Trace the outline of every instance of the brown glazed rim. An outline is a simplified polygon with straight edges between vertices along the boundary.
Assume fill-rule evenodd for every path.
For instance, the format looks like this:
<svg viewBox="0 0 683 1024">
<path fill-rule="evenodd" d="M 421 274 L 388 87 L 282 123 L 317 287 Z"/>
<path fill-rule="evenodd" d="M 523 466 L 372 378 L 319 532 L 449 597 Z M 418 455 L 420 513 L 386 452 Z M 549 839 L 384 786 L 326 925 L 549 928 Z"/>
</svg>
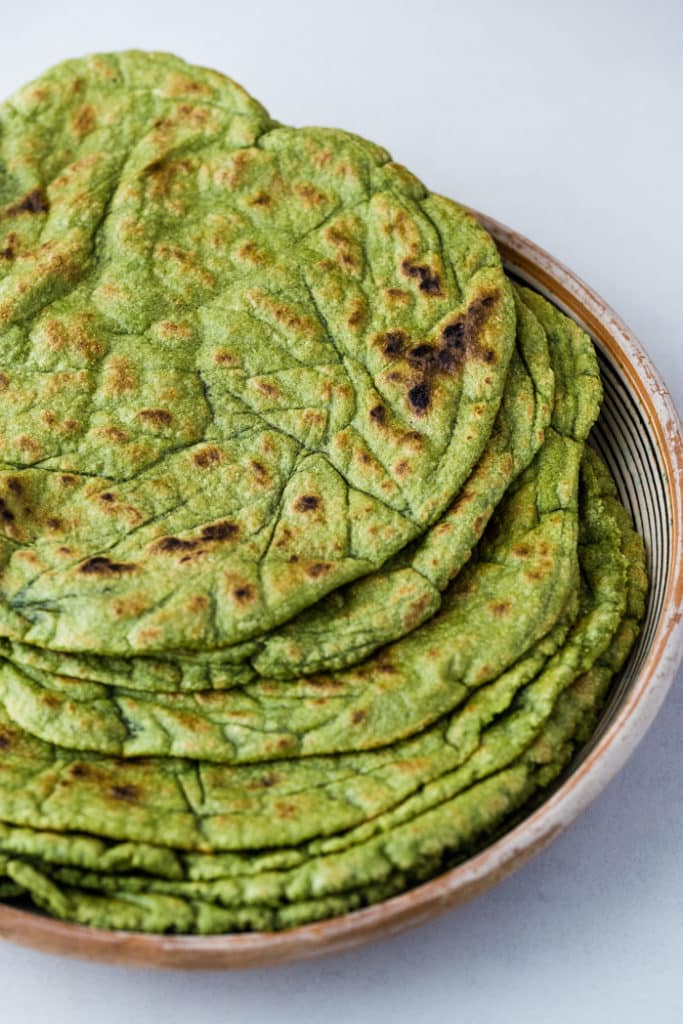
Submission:
<svg viewBox="0 0 683 1024">
<path fill-rule="evenodd" d="M 672 513 L 670 561 L 663 609 L 642 668 L 606 731 L 567 779 L 538 809 L 487 849 L 431 881 L 391 899 L 347 915 L 277 933 L 255 933 L 212 936 L 152 935 L 102 930 L 58 921 L 33 912 L 0 905 L 0 937 L 44 951 L 119 964 L 173 968 L 234 968 L 257 967 L 299 961 L 349 949 L 363 943 L 390 936 L 427 921 L 493 886 L 545 847 L 583 811 L 617 773 L 651 724 L 674 678 L 683 652 L 683 438 L 676 409 L 659 375 L 645 351 L 616 313 L 573 273 L 533 243 L 490 218 L 476 214 L 495 239 L 507 269 L 558 302 L 586 326 L 624 376 L 651 430 L 665 473 L 664 486 Z"/>
</svg>

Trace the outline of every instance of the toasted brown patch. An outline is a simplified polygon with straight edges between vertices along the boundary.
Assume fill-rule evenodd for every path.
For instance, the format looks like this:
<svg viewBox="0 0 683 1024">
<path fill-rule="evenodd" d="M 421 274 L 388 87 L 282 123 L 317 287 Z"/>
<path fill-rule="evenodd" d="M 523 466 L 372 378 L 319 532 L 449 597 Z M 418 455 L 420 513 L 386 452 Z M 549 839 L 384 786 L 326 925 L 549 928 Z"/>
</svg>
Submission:
<svg viewBox="0 0 683 1024">
<path fill-rule="evenodd" d="M 13 512 L 9 509 L 4 500 L 0 497 L 0 519 L 2 522 L 9 523 L 14 522 L 15 516 Z"/>
<path fill-rule="evenodd" d="M 442 331 L 442 340 L 447 347 L 453 350 L 459 350 L 464 351 L 465 345 L 466 326 L 464 319 L 459 319 L 446 325 Z"/>
<path fill-rule="evenodd" d="M 357 709 L 351 714 L 351 719 L 352 723 L 357 725 L 362 723 L 366 720 L 367 716 L 367 712 L 362 709 Z"/>
<path fill-rule="evenodd" d="M 89 559 L 80 566 L 79 571 L 84 574 L 100 575 L 104 576 L 111 575 L 121 575 L 131 573 L 135 571 L 137 566 L 131 563 L 118 563 L 110 561 L 107 557 L 96 556 Z"/>
<path fill-rule="evenodd" d="M 429 406 L 430 402 L 430 390 L 427 382 L 422 382 L 410 388 L 407 395 L 409 403 L 416 412 L 421 413 L 425 411 Z"/>
<path fill-rule="evenodd" d="M 379 337 L 382 344 L 382 350 L 386 356 L 393 357 L 398 357 L 403 353 L 404 347 L 407 341 L 407 337 L 403 331 L 399 330 L 392 330 Z"/>
<path fill-rule="evenodd" d="M 263 266 L 267 264 L 269 258 L 267 252 L 259 247 L 252 241 L 248 241 L 241 245 L 236 254 L 237 258 L 243 262 L 256 266 Z"/>
<path fill-rule="evenodd" d="M 5 216 L 12 216 L 23 213 L 45 213 L 49 211 L 49 202 L 47 198 L 40 189 L 35 189 L 30 192 L 21 200 L 6 209 Z"/>
<path fill-rule="evenodd" d="M 8 477 L 6 480 L 7 488 L 15 494 L 18 495 L 22 493 L 22 485 L 20 480 L 16 477 Z"/>
<path fill-rule="evenodd" d="M 196 594 L 189 597 L 186 603 L 187 610 L 191 613 L 200 613 L 206 610 L 209 605 L 209 600 L 204 594 Z"/>
<path fill-rule="evenodd" d="M 160 334 L 164 337 L 185 340 L 191 340 L 193 331 L 188 325 L 168 320 L 158 322 L 158 329 Z"/>
<path fill-rule="evenodd" d="M 226 520 L 204 526 L 201 530 L 201 537 L 205 540 L 221 541 L 231 539 L 236 536 L 239 531 L 239 527 L 236 523 Z"/>
<path fill-rule="evenodd" d="M 134 370 L 128 359 L 121 355 L 113 355 L 109 360 L 105 370 L 104 387 L 105 393 L 115 396 L 136 389 L 136 378 Z"/>
<path fill-rule="evenodd" d="M 323 233 L 325 240 L 333 246 L 337 250 L 335 259 L 337 263 L 345 267 L 360 269 L 359 261 L 355 252 L 353 239 L 337 225 L 331 225 L 325 229 Z"/>
<path fill-rule="evenodd" d="M 44 454 L 42 446 L 32 438 L 26 435 L 21 435 L 16 440 L 17 445 L 32 458 L 39 458 Z"/>
<path fill-rule="evenodd" d="M 149 608 L 149 603 L 141 594 L 134 594 L 128 597 L 115 599 L 112 603 L 112 608 L 114 615 L 118 618 L 123 618 L 138 617 Z"/>
<path fill-rule="evenodd" d="M 306 427 L 313 429 L 324 428 L 326 421 L 326 414 L 318 409 L 311 409 L 309 408 L 304 411 L 302 415 L 302 424 Z"/>
<path fill-rule="evenodd" d="M 365 319 L 365 303 L 361 300 L 355 300 L 352 304 L 350 311 L 347 318 L 347 325 L 352 328 L 361 325 Z"/>
<path fill-rule="evenodd" d="M 465 343 L 468 356 L 481 360 L 489 365 L 497 362 L 497 355 L 494 350 L 481 346 L 478 336 L 489 317 L 493 308 L 500 298 L 500 292 L 496 290 L 474 301 L 467 310 L 465 324 Z"/>
<path fill-rule="evenodd" d="M 329 563 L 321 562 L 317 562 L 309 566 L 306 571 L 309 577 L 315 579 L 327 573 L 331 567 Z"/>
<path fill-rule="evenodd" d="M 184 123 L 193 128 L 202 128 L 210 118 L 211 114 L 208 108 L 201 106 L 193 106 L 187 103 L 174 107 L 173 116 L 162 118 L 154 122 L 154 127 L 164 129 L 177 127 L 177 123 Z"/>
<path fill-rule="evenodd" d="M 426 362 L 430 362 L 434 355 L 434 350 L 432 346 L 425 344 L 416 346 L 408 352 L 408 361 L 412 363 L 417 363 L 418 365 L 422 365 Z"/>
<path fill-rule="evenodd" d="M 90 317 L 86 315 L 70 317 L 68 324 L 52 318 L 43 325 L 42 331 L 48 346 L 53 352 L 68 351 L 78 352 L 88 362 L 94 362 L 104 351 L 104 346 L 102 342 L 93 337 L 89 329 Z"/>
<path fill-rule="evenodd" d="M 369 414 L 370 418 L 375 422 L 380 424 L 386 422 L 386 410 L 384 406 L 379 404 L 370 409 Z"/>
<path fill-rule="evenodd" d="M 295 511 L 300 512 L 305 512 L 315 510 L 319 504 L 319 499 L 313 495 L 304 495 L 298 498 L 294 506 Z"/>
<path fill-rule="evenodd" d="M 140 791 L 138 787 L 132 784 L 113 785 L 110 790 L 110 794 L 117 800 L 134 803 L 138 801 L 140 797 Z"/>
<path fill-rule="evenodd" d="M 40 414 L 40 419 L 49 427 L 54 427 L 57 422 L 57 416 L 52 410 L 48 409 L 43 409 Z"/>
<path fill-rule="evenodd" d="M 198 81 L 178 72 L 170 72 L 166 78 L 163 90 L 163 94 L 171 98 L 176 98 L 187 94 L 211 97 L 212 91 L 210 87 L 204 83 Z"/>
<path fill-rule="evenodd" d="M 280 776 L 274 772 L 269 772 L 260 778 L 259 782 L 260 786 L 265 788 L 269 788 L 277 784 L 280 780 Z"/>
<path fill-rule="evenodd" d="M 275 547 L 286 547 L 294 535 L 292 529 L 286 525 L 281 528 L 279 539 L 275 543 Z"/>
<path fill-rule="evenodd" d="M 251 602 L 255 598 L 256 594 L 254 587 L 248 584 L 247 584 L 234 588 L 233 595 L 238 602 L 244 604 Z"/>
<path fill-rule="evenodd" d="M 507 601 L 499 601 L 497 602 L 493 602 L 490 606 L 490 610 L 493 615 L 497 617 L 505 617 L 511 612 L 511 604 Z"/>
<path fill-rule="evenodd" d="M 90 104 L 85 104 L 75 113 L 72 119 L 72 127 L 75 133 L 80 136 L 84 136 L 93 131 L 96 126 L 96 121 L 94 108 Z"/>
<path fill-rule="evenodd" d="M 235 354 L 225 350 L 220 350 L 215 352 L 213 357 L 216 364 L 221 365 L 234 365 L 238 362 Z"/>
<path fill-rule="evenodd" d="M 260 462 L 256 460 L 250 460 L 250 467 L 252 471 L 252 474 L 255 478 L 257 483 L 263 483 L 268 477 L 267 471 L 264 465 Z"/>
<path fill-rule="evenodd" d="M 222 458 L 222 454 L 219 448 L 214 446 L 204 448 L 192 454 L 192 459 L 193 463 L 200 468 L 207 468 L 220 462 Z"/>
<path fill-rule="evenodd" d="M 272 203 L 272 198 L 267 192 L 260 191 L 248 200 L 249 206 L 264 208 L 270 206 Z"/>
<path fill-rule="evenodd" d="M 256 388 L 260 393 L 269 398 L 277 398 L 279 395 L 279 390 L 275 385 L 267 381 L 256 379 L 254 382 Z"/>
<path fill-rule="evenodd" d="M 166 427 L 171 425 L 173 421 L 173 416 L 169 411 L 162 409 L 142 409 L 136 415 L 145 422 L 157 427 Z"/>
<path fill-rule="evenodd" d="M 101 427 L 96 431 L 99 435 L 107 438 L 116 444 L 124 444 L 129 440 L 129 436 L 127 432 L 116 426 Z"/>
<path fill-rule="evenodd" d="M 275 814 L 276 818 L 285 819 L 291 818 L 296 815 L 297 811 L 296 805 L 292 803 L 282 802 L 277 802 L 275 809 Z M 289 741 L 288 739 L 285 745 L 289 747 Z"/>
<path fill-rule="evenodd" d="M 419 282 L 418 288 L 424 293 L 433 296 L 438 296 L 442 295 L 440 279 L 437 273 L 427 266 L 413 263 L 411 260 L 404 259 L 401 264 L 401 270 L 407 276 L 411 278 L 417 278 Z"/>
<path fill-rule="evenodd" d="M 0 749 L 4 750 L 10 748 L 12 740 L 10 736 L 6 733 L 0 732 Z"/>
<path fill-rule="evenodd" d="M 75 778 L 85 778 L 89 776 L 90 772 L 88 766 L 84 764 L 73 764 L 69 770 L 71 775 Z"/>
<path fill-rule="evenodd" d="M 155 551 L 166 552 L 188 551 L 195 549 L 198 543 L 196 540 L 185 540 L 172 536 L 168 536 L 153 542 L 152 547 Z"/>
<path fill-rule="evenodd" d="M 304 204 L 310 207 L 316 207 L 321 205 L 327 201 L 327 196 L 314 185 L 311 183 L 302 183 L 294 186 L 295 193 L 303 200 Z"/>
</svg>

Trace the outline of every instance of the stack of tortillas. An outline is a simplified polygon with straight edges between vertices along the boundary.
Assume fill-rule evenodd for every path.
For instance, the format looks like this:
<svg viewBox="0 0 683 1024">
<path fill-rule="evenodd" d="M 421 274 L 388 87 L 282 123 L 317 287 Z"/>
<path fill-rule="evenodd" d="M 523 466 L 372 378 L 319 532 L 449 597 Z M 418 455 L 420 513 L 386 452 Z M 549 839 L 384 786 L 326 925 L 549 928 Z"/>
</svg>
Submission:
<svg viewBox="0 0 683 1024">
<path fill-rule="evenodd" d="M 590 735 L 610 683 L 636 638 L 647 586 L 642 548 L 604 465 L 584 443 L 601 407 L 601 388 L 592 342 L 578 327 L 539 296 L 507 281 L 493 240 L 463 207 L 430 192 L 381 148 L 343 130 L 283 128 L 233 81 L 168 55 L 131 52 L 68 61 L 20 91 L 0 109 L 0 895 L 69 920 L 108 928 L 209 933 L 287 927 L 365 906 L 431 877 L 490 842 L 539 797 Z"/>
</svg>

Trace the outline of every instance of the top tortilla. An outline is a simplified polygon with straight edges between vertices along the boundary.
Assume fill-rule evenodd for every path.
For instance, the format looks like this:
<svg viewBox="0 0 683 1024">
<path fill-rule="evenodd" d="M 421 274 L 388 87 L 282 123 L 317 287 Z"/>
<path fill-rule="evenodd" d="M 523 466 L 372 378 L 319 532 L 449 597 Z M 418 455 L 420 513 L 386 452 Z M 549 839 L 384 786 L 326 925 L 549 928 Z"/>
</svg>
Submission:
<svg viewBox="0 0 683 1024">
<path fill-rule="evenodd" d="M 262 634 L 343 584 L 373 571 L 438 518 L 466 482 L 492 431 L 514 342 L 515 306 L 492 239 L 461 206 L 431 194 L 381 148 L 340 130 L 280 128 L 236 83 L 167 55 L 134 52 L 68 61 L 22 90 L 0 109 L 0 338 L 4 350 L 0 416 L 1 628 L 5 636 L 57 650 L 115 654 L 223 647 Z"/>
</svg>

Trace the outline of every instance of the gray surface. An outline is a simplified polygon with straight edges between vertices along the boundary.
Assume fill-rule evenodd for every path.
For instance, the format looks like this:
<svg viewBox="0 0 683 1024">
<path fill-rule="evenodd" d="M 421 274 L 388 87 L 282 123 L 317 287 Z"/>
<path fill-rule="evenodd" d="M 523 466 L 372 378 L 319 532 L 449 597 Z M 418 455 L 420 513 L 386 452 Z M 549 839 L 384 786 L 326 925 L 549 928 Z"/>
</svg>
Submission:
<svg viewBox="0 0 683 1024">
<path fill-rule="evenodd" d="M 681 264 L 683 153 L 679 112 L 683 85 L 683 4 L 661 0 L 559 4 L 492 0 L 487 3 L 365 2 L 153 2 L 122 0 L 109 3 L 3 3 L 0 96 L 66 55 L 129 46 L 168 49 L 233 74 L 285 122 L 338 124 L 380 141 L 431 185 L 488 212 L 539 242 L 593 285 L 639 334 L 683 408 L 683 292 Z M 9 1022 L 203 1022 L 433 1021 L 541 1024 L 608 1021 L 677 1024 L 683 1019 L 683 812 L 680 743 L 683 732 L 683 674 L 655 724 L 620 776 L 565 837 L 497 890 L 415 932 L 344 956 L 297 967 L 222 975 L 144 972 L 80 964 L 0 945 L 1 1017 Z"/>
</svg>

